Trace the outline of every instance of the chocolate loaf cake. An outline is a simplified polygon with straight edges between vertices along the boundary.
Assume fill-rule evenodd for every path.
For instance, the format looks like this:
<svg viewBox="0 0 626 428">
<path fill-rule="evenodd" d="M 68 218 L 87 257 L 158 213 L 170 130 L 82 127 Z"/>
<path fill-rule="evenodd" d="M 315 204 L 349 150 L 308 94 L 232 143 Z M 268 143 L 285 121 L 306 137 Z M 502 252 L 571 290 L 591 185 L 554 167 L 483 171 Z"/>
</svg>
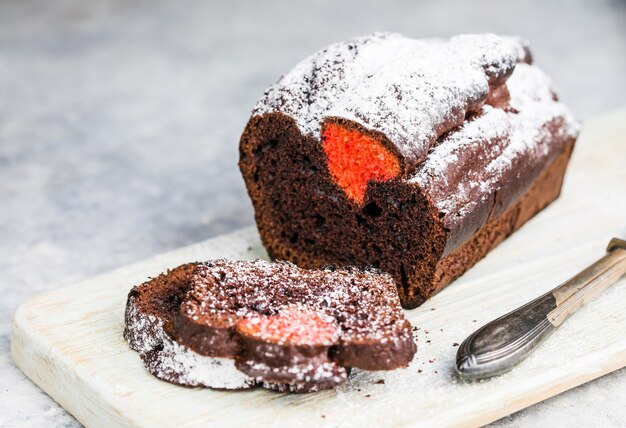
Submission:
<svg viewBox="0 0 626 428">
<path fill-rule="evenodd" d="M 403 306 L 410 308 L 418 305 L 450 283 L 559 195 L 563 177 L 579 129 L 567 108 L 559 102 L 547 76 L 533 64 L 528 45 L 519 39 L 492 35 L 465 35 L 446 40 L 414 40 L 385 32 L 332 45 L 306 59 L 267 90 L 257 104 L 241 138 L 239 164 L 252 202 L 262 241 L 272 259 L 287 259 L 307 269 L 331 264 L 378 267 L 394 277 Z"/>
<path fill-rule="evenodd" d="M 132 348 L 140 353 L 147 369 L 158 378 L 184 385 L 231 389 L 242 389 L 258 384 L 280 391 L 307 392 L 330 388 L 345 382 L 352 367 L 368 370 L 388 370 L 408 365 L 417 349 L 412 338 L 410 323 L 404 318 L 393 280 L 389 275 L 372 270 L 326 268 L 317 270 L 305 270 L 286 262 L 236 262 L 216 260 L 209 262 L 184 265 L 134 288 L 127 299 L 125 336 Z"/>
</svg>

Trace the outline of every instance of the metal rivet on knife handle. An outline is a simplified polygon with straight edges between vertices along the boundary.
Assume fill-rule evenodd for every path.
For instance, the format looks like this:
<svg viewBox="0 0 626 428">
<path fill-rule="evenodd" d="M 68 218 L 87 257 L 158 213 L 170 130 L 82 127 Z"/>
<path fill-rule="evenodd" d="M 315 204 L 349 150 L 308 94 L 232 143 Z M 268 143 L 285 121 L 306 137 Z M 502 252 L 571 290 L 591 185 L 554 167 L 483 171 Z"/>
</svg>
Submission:
<svg viewBox="0 0 626 428">
<path fill-rule="evenodd" d="M 626 241 L 613 237 L 608 246 L 606 255 L 560 286 L 517 309 L 483 326 L 468 337 L 459 347 L 456 360 L 456 369 L 461 378 L 469 380 L 488 378 L 508 371 L 525 358 L 547 337 L 573 313 L 582 306 L 592 300 L 626 273 Z"/>
</svg>

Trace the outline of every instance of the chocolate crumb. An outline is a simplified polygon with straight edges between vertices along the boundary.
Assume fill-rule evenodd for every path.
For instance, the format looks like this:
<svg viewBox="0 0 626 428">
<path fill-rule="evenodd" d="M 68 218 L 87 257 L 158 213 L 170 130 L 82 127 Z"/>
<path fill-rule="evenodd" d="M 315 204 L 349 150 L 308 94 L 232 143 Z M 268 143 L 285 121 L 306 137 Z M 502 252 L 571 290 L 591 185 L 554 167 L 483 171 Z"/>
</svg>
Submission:
<svg viewBox="0 0 626 428">
<path fill-rule="evenodd" d="M 385 380 L 383 379 L 380 379 L 374 383 L 378 384 L 385 384 Z"/>
<path fill-rule="evenodd" d="M 451 345 L 454 347 L 458 347 L 459 345 L 459 343 L 455 342 Z"/>
<path fill-rule="evenodd" d="M 370 398 L 371 396 L 372 395 L 369 394 L 365 395 L 365 398 Z"/>
</svg>

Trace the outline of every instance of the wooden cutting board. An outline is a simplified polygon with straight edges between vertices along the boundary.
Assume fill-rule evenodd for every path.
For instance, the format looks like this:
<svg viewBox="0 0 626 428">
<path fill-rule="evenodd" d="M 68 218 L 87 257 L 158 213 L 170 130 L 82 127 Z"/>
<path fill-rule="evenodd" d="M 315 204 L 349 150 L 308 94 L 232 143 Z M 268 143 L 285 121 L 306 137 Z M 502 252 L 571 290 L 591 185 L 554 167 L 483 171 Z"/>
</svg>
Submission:
<svg viewBox="0 0 626 428">
<path fill-rule="evenodd" d="M 242 259 L 266 257 L 255 229 L 251 228 L 170 252 L 98 277 L 36 297 L 21 306 L 15 316 L 11 346 L 13 359 L 24 373 L 86 426 L 108 426 L 258 426 L 472 426 L 485 424 L 626 365 L 626 280 L 622 279 L 597 300 L 580 310 L 528 359 L 508 374 L 475 384 L 465 384 L 456 379 L 453 368 L 457 344 L 479 326 L 554 287 L 602 255 L 610 236 L 626 236 L 626 109 L 588 123 L 575 150 L 561 198 L 517 232 L 451 286 L 419 308 L 405 313 L 417 330 L 418 353 L 409 368 L 388 372 L 354 372 L 346 384 L 332 391 L 302 395 L 278 394 L 261 389 L 239 392 L 228 392 L 178 387 L 155 379 L 145 371 L 137 353 L 130 350 L 122 337 L 124 306 L 129 288 L 166 269 L 186 262 L 219 257 Z"/>
</svg>

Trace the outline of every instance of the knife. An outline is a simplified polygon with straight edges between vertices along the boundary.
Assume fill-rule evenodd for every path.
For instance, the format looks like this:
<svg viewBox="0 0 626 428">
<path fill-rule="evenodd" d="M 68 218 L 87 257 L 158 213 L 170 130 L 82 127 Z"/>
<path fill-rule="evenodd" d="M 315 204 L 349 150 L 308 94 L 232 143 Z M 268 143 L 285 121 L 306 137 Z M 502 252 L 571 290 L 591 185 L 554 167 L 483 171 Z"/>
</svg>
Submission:
<svg viewBox="0 0 626 428">
<path fill-rule="evenodd" d="M 488 378 L 507 372 L 524 359 L 545 339 L 561 325 L 571 314 L 596 297 L 626 273 L 626 241 L 614 237 L 608 245 L 606 254 L 594 263 L 558 287 L 530 302 L 488 323 L 466 338 L 459 348 L 456 357 L 456 371 L 463 380 L 476 380 Z"/>
</svg>

